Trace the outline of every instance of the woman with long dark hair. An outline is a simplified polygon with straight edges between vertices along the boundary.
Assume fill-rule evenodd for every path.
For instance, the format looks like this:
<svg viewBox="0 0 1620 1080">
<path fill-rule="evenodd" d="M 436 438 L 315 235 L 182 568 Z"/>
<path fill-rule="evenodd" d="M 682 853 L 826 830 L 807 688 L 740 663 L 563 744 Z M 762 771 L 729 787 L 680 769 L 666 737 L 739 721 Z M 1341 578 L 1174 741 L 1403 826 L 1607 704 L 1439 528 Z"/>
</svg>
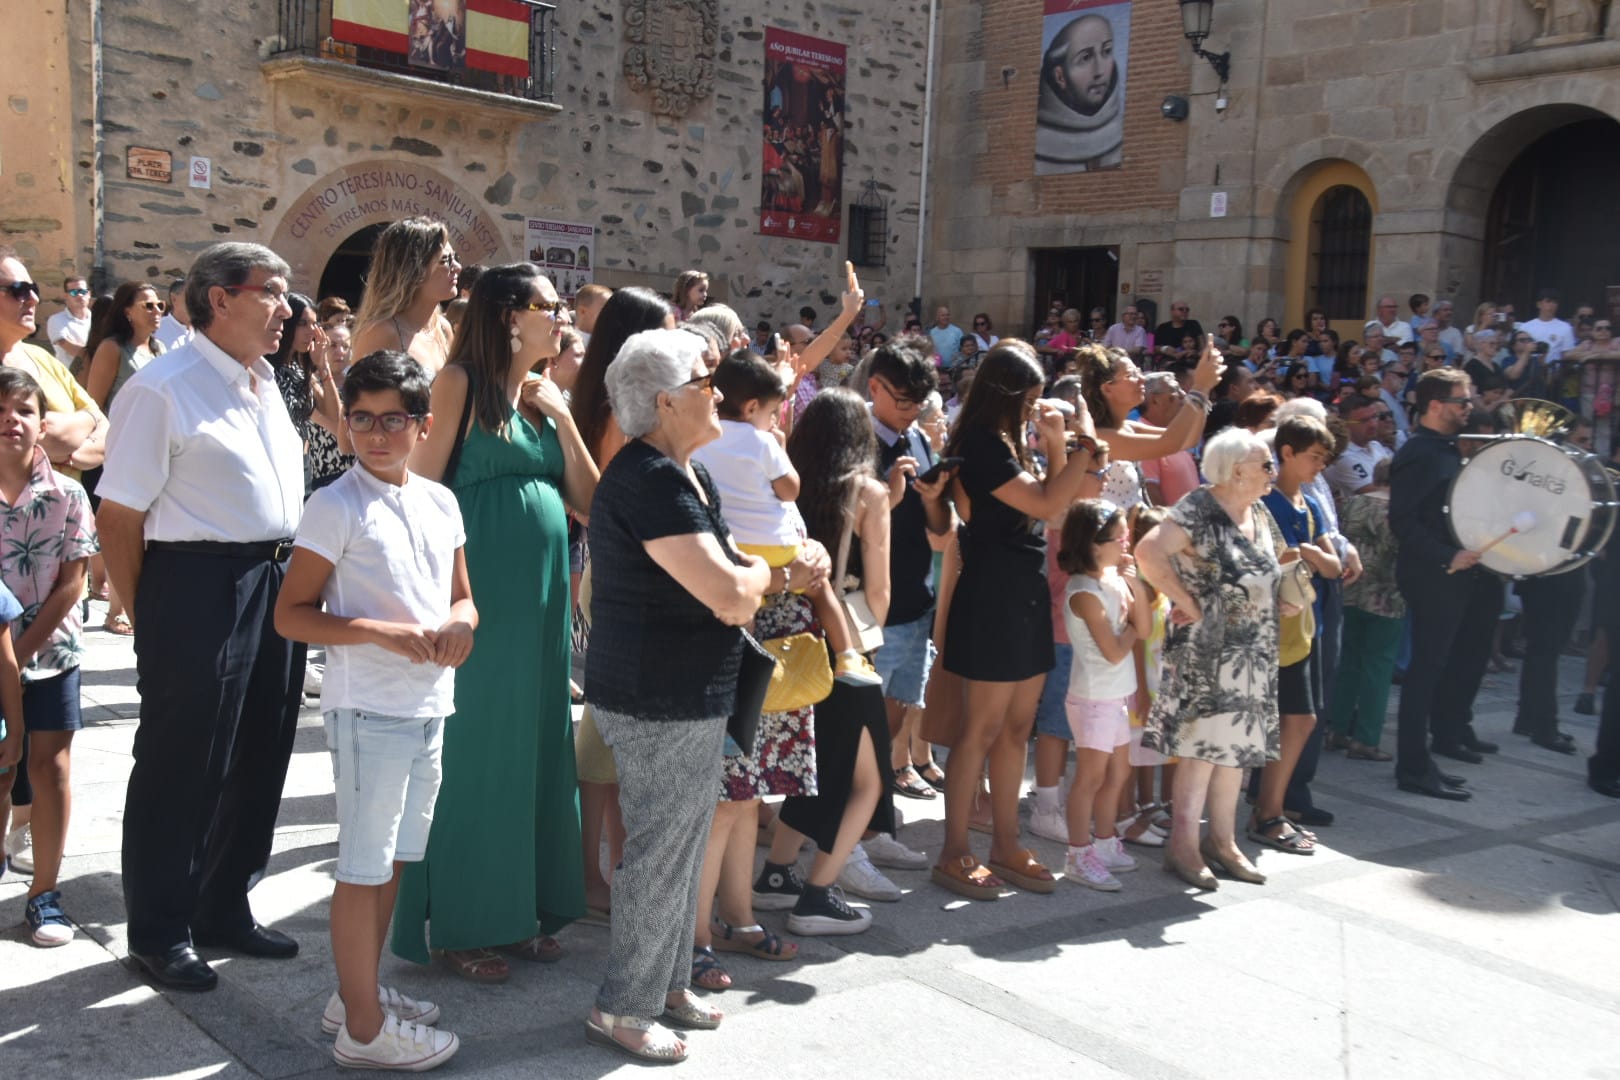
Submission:
<svg viewBox="0 0 1620 1080">
<path fill-rule="evenodd" d="M 429 961 L 428 921 L 433 945 L 456 973 L 477 982 L 503 982 L 510 974 L 503 953 L 529 960 L 555 960 L 561 948 L 549 934 L 585 914 L 569 695 L 570 615 L 566 510 L 587 514 L 599 475 L 558 388 L 548 377 L 531 375 L 534 365 L 556 354 L 569 317 L 551 282 L 531 263 L 490 268 L 476 283 L 449 363 L 433 383 L 431 405 L 438 422 L 412 455 L 412 471 L 447 484 L 456 495 L 465 525 L 467 570 L 480 613 L 480 639 L 457 677 L 456 712 L 445 724 L 444 774 L 425 861 L 411 865 L 401 879 L 393 942 L 395 953 L 421 964 Z"/>
<path fill-rule="evenodd" d="M 339 444 L 338 432 L 342 431 L 338 378 L 330 368 L 330 352 L 325 330 L 318 324 L 317 308 L 308 296 L 290 292 L 287 297 L 292 313 L 284 322 L 279 349 L 267 359 L 273 369 L 289 415 L 303 442 L 306 490 L 313 491 L 335 480 L 354 461 Z"/>
<path fill-rule="evenodd" d="M 672 329 L 676 325 L 673 310 L 665 300 L 647 288 L 631 287 L 615 291 L 601 308 L 571 388 L 570 409 L 581 438 L 599 471 L 605 471 L 611 460 L 627 441 L 615 418 L 606 389 L 606 373 L 627 339 L 637 333 L 653 329 Z M 610 884 L 599 866 L 604 829 L 607 835 L 610 867 L 619 864 L 626 834 L 620 813 L 614 759 L 599 733 L 591 706 L 587 703 L 575 739 L 576 773 L 579 787 L 586 901 L 590 918 L 603 921 L 610 912 Z M 587 618 L 590 614 L 591 578 L 586 547 L 579 593 L 581 606 Z"/>
<path fill-rule="evenodd" d="M 964 459 L 950 490 L 963 523 L 958 534 L 963 567 L 949 609 L 943 665 L 964 683 L 965 723 L 946 773 L 946 838 L 932 880 L 974 900 L 998 898 L 1004 879 L 1031 891 L 1052 892 L 1055 878 L 1019 840 L 1018 803 L 1030 733 L 1044 678 L 1054 663 L 1053 632 L 1041 526 L 1079 497 L 1096 497 L 1101 487 L 1092 471 L 1103 448 L 1088 434 L 1082 434 L 1072 456 L 1063 412 L 1040 401 L 1045 375 L 1032 347 L 1019 339 L 1004 339 L 984 356 L 946 452 Z M 987 760 L 990 770 L 993 835 L 988 869 L 973 855 L 967 834 L 975 791 Z M 1044 478 L 1039 477 L 1026 430 L 1034 421 L 1048 462 Z M 1089 428 L 1084 412 L 1076 419 Z"/>
</svg>

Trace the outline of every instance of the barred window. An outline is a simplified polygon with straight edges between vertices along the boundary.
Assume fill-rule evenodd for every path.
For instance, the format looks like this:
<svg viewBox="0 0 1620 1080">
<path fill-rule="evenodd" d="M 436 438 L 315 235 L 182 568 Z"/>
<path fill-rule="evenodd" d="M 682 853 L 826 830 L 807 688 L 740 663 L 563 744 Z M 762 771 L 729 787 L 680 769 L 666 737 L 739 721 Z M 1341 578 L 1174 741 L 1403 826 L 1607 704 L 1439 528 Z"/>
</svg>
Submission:
<svg viewBox="0 0 1620 1080">
<path fill-rule="evenodd" d="M 1321 194 L 1312 212 L 1311 225 L 1308 295 L 1312 298 L 1309 306 L 1321 308 L 1330 320 L 1361 320 L 1367 318 L 1368 265 L 1370 260 L 1372 213 L 1367 197 L 1358 188 L 1339 184 Z"/>
</svg>

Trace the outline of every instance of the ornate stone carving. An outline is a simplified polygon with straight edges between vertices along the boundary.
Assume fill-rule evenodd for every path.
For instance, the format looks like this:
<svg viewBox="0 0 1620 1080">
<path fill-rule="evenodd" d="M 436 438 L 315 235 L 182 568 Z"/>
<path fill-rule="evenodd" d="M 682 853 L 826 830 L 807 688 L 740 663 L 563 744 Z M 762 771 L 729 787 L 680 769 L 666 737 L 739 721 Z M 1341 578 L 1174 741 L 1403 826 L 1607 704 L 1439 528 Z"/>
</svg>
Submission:
<svg viewBox="0 0 1620 1080">
<path fill-rule="evenodd" d="M 1590 41 L 1599 36 L 1603 21 L 1603 9 L 1609 5 L 1609 0 L 1524 0 L 1535 14 L 1536 29 L 1530 45 L 1540 47 Z"/>
<path fill-rule="evenodd" d="M 626 49 L 623 70 L 632 90 L 651 92 L 654 113 L 684 117 L 695 101 L 709 96 L 713 88 L 718 27 L 718 0 L 626 0 L 624 14 Z"/>
</svg>

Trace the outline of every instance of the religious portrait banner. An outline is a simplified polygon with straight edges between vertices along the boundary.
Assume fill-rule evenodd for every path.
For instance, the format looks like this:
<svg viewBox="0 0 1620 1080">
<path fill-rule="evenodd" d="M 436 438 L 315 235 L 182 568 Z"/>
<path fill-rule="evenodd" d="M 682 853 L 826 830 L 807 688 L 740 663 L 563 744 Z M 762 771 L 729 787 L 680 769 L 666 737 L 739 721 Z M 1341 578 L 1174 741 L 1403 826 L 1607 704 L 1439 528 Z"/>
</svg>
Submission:
<svg viewBox="0 0 1620 1080">
<path fill-rule="evenodd" d="M 846 49 L 844 45 L 769 27 L 765 31 L 762 192 L 760 234 L 832 243 L 840 241 L 842 213 L 842 134 L 844 130 Z"/>
<path fill-rule="evenodd" d="M 1045 0 L 1034 171 L 1038 176 L 1118 168 L 1122 163 L 1123 129 L 1131 7 L 1130 0 Z"/>
</svg>

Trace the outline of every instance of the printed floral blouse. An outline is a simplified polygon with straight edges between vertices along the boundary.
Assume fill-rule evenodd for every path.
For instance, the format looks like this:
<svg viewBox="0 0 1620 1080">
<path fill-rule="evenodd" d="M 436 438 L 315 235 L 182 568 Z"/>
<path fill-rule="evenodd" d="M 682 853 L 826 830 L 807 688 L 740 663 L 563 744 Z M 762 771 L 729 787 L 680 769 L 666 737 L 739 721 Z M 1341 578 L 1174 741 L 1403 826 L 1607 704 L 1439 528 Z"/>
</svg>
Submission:
<svg viewBox="0 0 1620 1080">
<path fill-rule="evenodd" d="M 22 605 L 22 616 L 12 623 L 14 640 L 28 628 L 56 586 L 63 564 L 93 556 L 100 549 L 88 496 L 79 483 L 54 471 L 42 449 L 36 447 L 32 478 L 13 505 L 0 494 L 0 579 Z M 22 667 L 21 677 L 24 684 L 46 680 L 79 667 L 82 657 L 82 607 L 77 601 L 37 654 Z"/>
<path fill-rule="evenodd" d="M 1406 607 L 1396 583 L 1396 562 L 1397 542 L 1389 526 L 1389 497 L 1386 490 L 1354 494 L 1343 506 L 1340 526 L 1347 539 L 1357 547 L 1363 564 L 1363 575 L 1344 589 L 1344 604 L 1378 616 L 1395 619 L 1404 618 Z"/>
</svg>

